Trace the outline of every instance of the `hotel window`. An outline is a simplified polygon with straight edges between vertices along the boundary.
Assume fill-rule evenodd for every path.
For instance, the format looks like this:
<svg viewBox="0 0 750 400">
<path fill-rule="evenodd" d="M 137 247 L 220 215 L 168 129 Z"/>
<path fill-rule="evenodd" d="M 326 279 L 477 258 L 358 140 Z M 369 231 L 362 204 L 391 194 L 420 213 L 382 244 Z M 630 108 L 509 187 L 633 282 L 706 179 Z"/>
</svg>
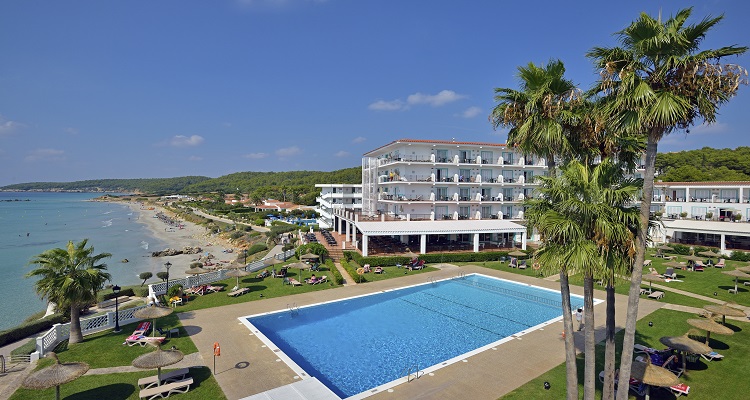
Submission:
<svg viewBox="0 0 750 400">
<path fill-rule="evenodd" d="M 435 220 L 451 218 L 448 214 L 448 207 L 446 206 L 439 206 L 435 207 Z"/>
<path fill-rule="evenodd" d="M 448 174 L 448 169 L 446 168 L 439 168 L 435 170 L 436 172 L 436 181 L 439 182 L 445 182 L 447 178 L 448 179 L 449 179 Z"/>
<path fill-rule="evenodd" d="M 462 201 L 468 201 L 470 200 L 469 195 L 470 197 L 470 192 L 468 188 L 461 188 L 459 192 L 459 196 L 460 196 L 459 200 Z"/>
<path fill-rule="evenodd" d="M 484 219 L 488 219 L 492 217 L 492 207 L 490 206 L 482 206 L 481 209 L 481 217 Z"/>
<path fill-rule="evenodd" d="M 491 189 L 488 189 L 482 188 L 481 191 L 482 200 L 487 201 L 491 200 Z"/>
<path fill-rule="evenodd" d="M 469 218 L 470 208 L 467 206 L 462 206 L 460 207 L 459 208 L 459 217 L 462 218 Z"/>
<path fill-rule="evenodd" d="M 514 158 L 514 153 L 510 152 L 503 152 L 502 155 L 504 162 L 505 165 L 508 165 L 513 164 Z"/>
<path fill-rule="evenodd" d="M 513 170 L 503 170 L 502 173 L 503 179 L 504 177 L 504 182 L 513 182 L 514 172 Z"/>
<path fill-rule="evenodd" d="M 490 151 L 481 151 L 481 154 L 482 164 L 489 164 L 493 163 L 493 153 Z"/>
<path fill-rule="evenodd" d="M 471 174 L 471 170 L 469 169 L 459 169 L 459 182 L 469 182 L 470 180 Z"/>
<path fill-rule="evenodd" d="M 481 169 L 480 173 L 483 182 L 491 182 L 492 179 L 494 179 L 494 177 L 491 169 Z"/>
<path fill-rule="evenodd" d="M 467 163 L 471 162 L 471 151 L 469 150 L 463 150 L 459 151 L 459 162 L 463 163 Z"/>
<path fill-rule="evenodd" d="M 504 188 L 503 191 L 503 197 L 505 201 L 510 201 L 514 200 L 513 197 L 513 189 L 509 188 Z"/>
<path fill-rule="evenodd" d="M 436 150 L 436 162 L 448 162 L 448 150 L 442 149 L 438 149 L 440 150 Z"/>
<path fill-rule="evenodd" d="M 440 187 L 435 189 L 436 196 L 436 200 L 439 201 L 446 201 L 447 199 L 447 188 L 443 187 Z"/>
</svg>

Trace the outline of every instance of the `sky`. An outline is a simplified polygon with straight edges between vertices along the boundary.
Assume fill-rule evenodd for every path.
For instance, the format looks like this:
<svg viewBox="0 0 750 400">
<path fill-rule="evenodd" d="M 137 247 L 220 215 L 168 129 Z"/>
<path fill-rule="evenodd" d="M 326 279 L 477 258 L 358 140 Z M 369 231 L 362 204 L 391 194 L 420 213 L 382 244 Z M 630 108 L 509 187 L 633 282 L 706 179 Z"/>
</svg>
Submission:
<svg viewBox="0 0 750 400">
<path fill-rule="evenodd" d="M 240 171 L 334 170 L 360 166 L 362 154 L 400 138 L 505 143 L 507 131 L 493 129 L 487 118 L 495 104 L 494 87 L 518 88 L 517 68 L 531 62 L 539 65 L 558 58 L 566 64 L 566 76 L 585 90 L 597 80 L 597 71 L 584 54 L 594 46 L 617 46 L 614 33 L 628 26 L 642 12 L 667 17 L 692 3 L 684 1 L 536 1 L 531 3 L 485 0 L 158 0 L 85 0 L 71 1 L 3 0 L 0 13 L 0 185 L 29 182 L 65 182 L 89 179 L 126 178 L 159 178 L 193 175 L 216 177 Z M 717 123 L 672 134 L 660 143 L 659 151 L 678 151 L 704 147 L 731 148 L 750 145 L 750 86 L 743 86 L 737 96 L 721 108 Z M 701 48 L 714 48 L 729 45 L 750 46 L 750 3 L 745 0 L 695 0 L 691 23 L 724 13 L 724 20 L 709 32 Z M 750 68 L 750 54 L 723 60 Z"/>
</svg>

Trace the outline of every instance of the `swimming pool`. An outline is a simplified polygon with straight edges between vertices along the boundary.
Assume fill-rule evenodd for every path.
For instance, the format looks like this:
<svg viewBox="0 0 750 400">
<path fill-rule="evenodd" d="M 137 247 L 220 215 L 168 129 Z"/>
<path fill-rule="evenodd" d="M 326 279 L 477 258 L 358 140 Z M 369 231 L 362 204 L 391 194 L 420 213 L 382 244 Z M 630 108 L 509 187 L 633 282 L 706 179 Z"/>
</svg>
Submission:
<svg viewBox="0 0 750 400">
<path fill-rule="evenodd" d="M 429 372 L 561 319 L 560 292 L 476 274 L 460 278 L 440 281 L 300 308 L 240 318 L 271 349 L 279 348 L 283 360 L 299 374 L 314 376 L 341 397 L 365 397 L 374 388 L 383 389 L 401 382 L 409 369 Z M 581 296 L 571 296 L 571 303 L 574 308 L 583 304 Z"/>
</svg>

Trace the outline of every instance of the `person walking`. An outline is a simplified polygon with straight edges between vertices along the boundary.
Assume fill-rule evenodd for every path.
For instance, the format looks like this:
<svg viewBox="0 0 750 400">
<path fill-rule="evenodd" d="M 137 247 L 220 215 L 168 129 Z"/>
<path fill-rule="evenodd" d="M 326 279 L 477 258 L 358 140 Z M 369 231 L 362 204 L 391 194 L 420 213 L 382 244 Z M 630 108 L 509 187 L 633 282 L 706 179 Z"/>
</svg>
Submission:
<svg viewBox="0 0 750 400">
<path fill-rule="evenodd" d="M 584 329 L 583 318 L 583 309 L 581 308 L 579 308 L 576 310 L 575 317 L 578 323 L 579 327 L 578 326 L 578 331 L 580 331 Z"/>
</svg>

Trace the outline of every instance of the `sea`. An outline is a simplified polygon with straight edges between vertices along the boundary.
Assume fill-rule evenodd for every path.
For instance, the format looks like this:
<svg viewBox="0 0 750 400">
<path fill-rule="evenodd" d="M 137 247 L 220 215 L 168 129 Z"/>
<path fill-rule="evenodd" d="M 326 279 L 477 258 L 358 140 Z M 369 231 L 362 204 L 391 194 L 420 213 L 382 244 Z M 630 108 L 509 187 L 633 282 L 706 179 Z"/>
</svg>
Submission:
<svg viewBox="0 0 750 400">
<path fill-rule="evenodd" d="M 94 246 L 94 254 L 111 253 L 113 257 L 104 259 L 112 278 L 110 283 L 122 286 L 140 284 L 139 274 L 148 270 L 155 275 L 164 268 L 159 259 L 150 257 L 151 252 L 167 248 L 167 243 L 155 237 L 145 224 L 140 221 L 141 213 L 127 205 L 115 202 L 91 201 L 103 193 L 0 192 L 0 331 L 16 326 L 35 313 L 46 309 L 46 303 L 34 291 L 35 278 L 24 276 L 35 267 L 29 263 L 36 255 L 53 248 L 65 248 L 68 242 L 88 239 L 88 246 Z"/>
</svg>

